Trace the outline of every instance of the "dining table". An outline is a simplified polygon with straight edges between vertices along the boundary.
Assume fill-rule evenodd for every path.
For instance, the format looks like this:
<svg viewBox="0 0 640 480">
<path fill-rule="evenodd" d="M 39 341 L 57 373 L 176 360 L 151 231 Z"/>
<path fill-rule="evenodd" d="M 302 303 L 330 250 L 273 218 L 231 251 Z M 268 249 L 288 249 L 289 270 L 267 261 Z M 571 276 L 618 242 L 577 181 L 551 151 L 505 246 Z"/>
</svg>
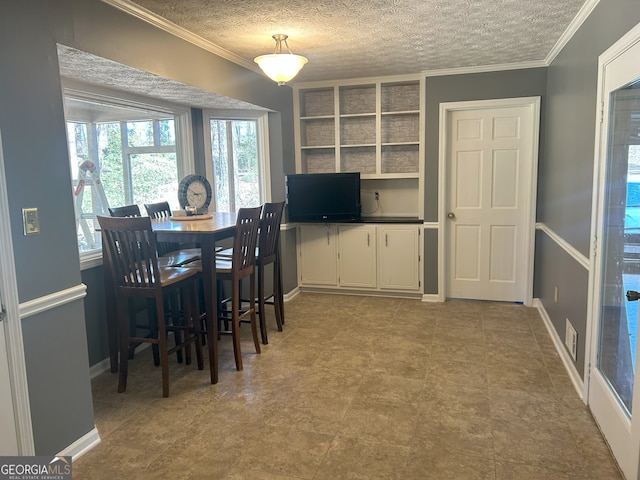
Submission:
<svg viewBox="0 0 640 480">
<path fill-rule="evenodd" d="M 152 219 L 152 227 L 158 242 L 171 242 L 185 244 L 198 244 L 201 250 L 202 278 L 203 283 L 206 330 L 209 353 L 211 384 L 218 383 L 218 349 L 217 345 L 218 327 L 216 318 L 217 304 L 215 253 L 216 242 L 224 239 L 233 237 L 235 233 L 237 213 L 233 212 L 213 212 L 201 215 L 173 217 L 158 219 Z M 117 371 L 118 365 L 117 354 L 117 331 L 109 331 L 111 372 Z M 115 325 L 115 321 L 108 324 Z"/>
</svg>

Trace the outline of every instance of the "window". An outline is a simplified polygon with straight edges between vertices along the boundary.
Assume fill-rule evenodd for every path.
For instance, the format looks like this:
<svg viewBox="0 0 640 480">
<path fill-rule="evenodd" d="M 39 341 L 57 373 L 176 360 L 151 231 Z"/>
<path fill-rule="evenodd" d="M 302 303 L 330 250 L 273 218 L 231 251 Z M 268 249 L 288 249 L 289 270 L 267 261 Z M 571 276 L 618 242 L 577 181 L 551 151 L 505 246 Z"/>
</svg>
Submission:
<svg viewBox="0 0 640 480">
<path fill-rule="evenodd" d="M 185 165 L 187 155 L 182 154 L 181 135 L 188 135 L 187 112 L 172 109 L 144 106 L 119 99 L 94 98 L 90 95 L 75 95 L 67 93 L 65 97 L 65 110 L 67 121 L 67 132 L 77 230 L 78 245 L 82 260 L 89 254 L 99 252 L 101 248 L 100 235 L 96 233 L 97 215 L 108 215 L 108 208 L 130 204 L 138 204 L 143 213 L 145 203 L 168 201 L 173 209 L 179 209 L 177 194 L 179 180 L 184 172 L 192 170 Z"/>
<path fill-rule="evenodd" d="M 227 118 L 209 115 L 209 120 L 210 160 L 208 164 L 207 173 L 212 183 L 214 191 L 214 207 L 216 211 L 236 211 L 240 208 L 259 206 L 270 198 L 268 187 L 269 183 L 268 176 L 269 171 L 267 149 L 265 144 L 266 114 L 262 116 L 251 118 Z"/>
</svg>

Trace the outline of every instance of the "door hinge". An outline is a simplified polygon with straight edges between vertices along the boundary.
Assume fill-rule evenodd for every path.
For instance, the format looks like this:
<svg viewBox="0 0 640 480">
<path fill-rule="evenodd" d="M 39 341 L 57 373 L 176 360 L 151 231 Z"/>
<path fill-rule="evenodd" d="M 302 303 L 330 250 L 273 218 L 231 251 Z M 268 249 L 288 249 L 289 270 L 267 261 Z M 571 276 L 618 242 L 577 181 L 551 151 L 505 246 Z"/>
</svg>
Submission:
<svg viewBox="0 0 640 480">
<path fill-rule="evenodd" d="M 594 258 L 596 257 L 597 253 L 597 236 L 594 236 L 593 245 L 593 251 L 592 253 Z"/>
<path fill-rule="evenodd" d="M 5 319 L 6 315 L 6 310 L 4 305 L 0 305 L 0 321 L 2 321 Z"/>
<path fill-rule="evenodd" d="M 600 123 L 603 123 L 604 121 L 604 110 L 605 112 L 604 102 L 601 102 L 601 112 Z"/>
</svg>

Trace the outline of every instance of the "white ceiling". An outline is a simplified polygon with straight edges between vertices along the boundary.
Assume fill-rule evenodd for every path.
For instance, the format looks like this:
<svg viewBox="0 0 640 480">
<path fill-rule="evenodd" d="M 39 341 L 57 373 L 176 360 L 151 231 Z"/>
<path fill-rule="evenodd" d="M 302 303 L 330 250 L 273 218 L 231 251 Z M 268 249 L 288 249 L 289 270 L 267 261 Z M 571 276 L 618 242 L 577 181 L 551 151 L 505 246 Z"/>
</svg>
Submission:
<svg viewBox="0 0 640 480">
<path fill-rule="evenodd" d="M 294 81 L 305 82 L 420 73 L 433 75 L 458 71 L 482 71 L 546 65 L 599 0 L 266 0 L 101 0 L 241 65 L 260 71 L 252 59 L 259 55 L 272 52 L 276 43 L 270 38 L 275 33 L 289 34 L 289 45 L 293 53 L 305 55 L 310 61 Z M 252 105 L 174 82 L 67 47 L 58 46 L 62 77 L 91 84 L 119 89 L 184 105 L 205 108 L 256 108 Z"/>
<path fill-rule="evenodd" d="M 253 57 L 272 52 L 276 43 L 270 38 L 275 33 L 289 34 L 289 45 L 294 53 L 305 55 L 310 60 L 295 81 L 314 81 L 388 75 L 411 74 L 456 68 L 535 63 L 543 64 L 583 6 L 595 2 L 582 0 L 285 0 L 133 0 L 104 0 L 152 21 L 188 32 L 239 57 L 247 64 L 254 66 Z"/>
</svg>

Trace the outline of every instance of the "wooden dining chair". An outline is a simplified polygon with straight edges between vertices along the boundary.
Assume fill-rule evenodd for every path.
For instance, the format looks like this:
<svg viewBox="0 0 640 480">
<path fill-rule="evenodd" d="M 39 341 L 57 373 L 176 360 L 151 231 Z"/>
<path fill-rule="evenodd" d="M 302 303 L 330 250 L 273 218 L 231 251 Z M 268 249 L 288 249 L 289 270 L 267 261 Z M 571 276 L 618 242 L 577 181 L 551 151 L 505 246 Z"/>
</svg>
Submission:
<svg viewBox="0 0 640 480">
<path fill-rule="evenodd" d="M 163 398 L 169 395 L 168 358 L 169 354 L 184 350 L 187 364 L 191 363 L 191 343 L 195 344 L 198 368 L 203 369 L 202 349 L 199 340 L 201 336 L 196 293 L 199 274 L 197 270 L 193 269 L 159 266 L 155 237 L 149 217 L 107 217 L 97 216 L 102 232 L 103 245 L 111 273 L 117 309 L 117 322 L 119 341 L 119 376 L 118 391 L 123 393 L 126 389 L 130 344 L 149 343 L 157 348 L 162 374 L 162 386 Z M 132 319 L 127 309 L 129 298 L 144 298 L 152 301 L 156 318 L 149 323 L 150 336 L 140 336 L 132 327 Z M 181 292 L 185 312 L 178 321 L 170 321 L 165 316 L 163 305 L 164 297 L 174 292 Z M 176 338 L 183 338 L 172 349 L 167 346 L 167 333 L 170 331 L 174 332 Z"/>
<path fill-rule="evenodd" d="M 257 354 L 261 353 L 257 329 L 255 301 L 255 255 L 260 218 L 261 206 L 253 208 L 241 208 L 237 214 L 236 227 L 231 256 L 216 257 L 216 275 L 218 283 L 223 282 L 229 282 L 231 295 L 223 299 L 221 293 L 217 293 L 218 303 L 217 320 L 219 324 L 219 334 L 228 334 L 232 336 L 236 370 L 243 370 L 240 336 L 240 322 L 250 322 L 255 350 Z M 241 295 L 242 280 L 248 277 L 251 293 L 248 308 L 242 308 Z M 187 265 L 201 269 L 201 260 Z M 222 324 L 231 326 L 230 330 L 221 328 Z M 213 346 L 209 344 L 209 350 Z"/>
<path fill-rule="evenodd" d="M 111 217 L 117 217 L 121 218 L 126 217 L 140 217 L 141 213 L 138 204 L 133 204 L 131 205 L 127 205 L 119 207 L 109 207 L 108 210 Z"/>
<path fill-rule="evenodd" d="M 159 261 L 160 266 L 164 266 L 181 265 L 186 262 L 193 261 L 198 254 L 191 252 L 182 252 L 175 250 L 170 250 L 171 246 L 166 245 L 162 242 L 157 242 Z M 119 207 L 112 207 L 108 208 L 111 217 L 121 218 L 132 217 L 141 217 L 141 212 L 137 204 L 132 204 Z M 175 318 L 179 315 L 180 309 L 178 296 L 174 294 L 165 299 L 165 311 Z M 154 307 L 152 303 L 146 306 L 132 303 L 129 306 L 130 316 L 136 319 L 138 312 L 146 309 L 150 312 L 149 315 L 155 316 Z M 154 348 L 154 362 L 159 366 L 159 360 L 157 349 Z M 129 350 L 129 358 L 134 359 L 135 349 L 133 345 Z M 179 362 L 183 361 L 182 351 L 178 350 L 176 354 Z M 145 325 L 136 324 L 130 328 L 139 328 L 148 329 Z M 181 341 L 180 332 L 175 332 L 175 338 L 178 343 Z"/>
<path fill-rule="evenodd" d="M 169 265 L 174 265 L 178 264 L 183 265 L 199 258 L 200 258 L 200 248 L 181 248 L 180 243 L 170 242 L 157 242 L 158 254 L 160 256 L 177 256 L 180 262 L 176 263 L 169 263 Z M 161 202 L 148 204 L 144 204 L 145 209 L 149 217 L 153 219 L 170 219 L 172 215 L 172 212 L 168 202 Z"/>
<path fill-rule="evenodd" d="M 284 207 L 284 201 L 274 203 L 264 203 L 258 238 L 258 245 L 255 262 L 257 273 L 257 304 L 256 312 L 258 316 L 262 341 L 263 344 L 268 344 L 268 337 L 266 323 L 266 316 L 265 305 L 274 305 L 274 312 L 278 331 L 282 331 L 284 322 L 284 308 L 280 251 L 280 224 Z M 265 266 L 272 264 L 272 288 L 270 293 L 266 293 Z M 230 258 L 232 254 L 232 249 L 227 249 L 217 254 L 218 259 Z M 242 302 L 246 303 L 250 300 L 243 297 Z"/>
<path fill-rule="evenodd" d="M 280 332 L 284 323 L 284 308 L 280 251 L 280 224 L 284 207 L 284 201 L 275 203 L 264 203 L 258 240 L 258 249 L 256 255 L 256 259 L 258 294 L 258 307 L 257 311 L 263 344 L 268 344 L 265 305 L 273 305 L 277 328 Z M 265 266 L 272 264 L 272 292 L 265 294 Z"/>
</svg>

